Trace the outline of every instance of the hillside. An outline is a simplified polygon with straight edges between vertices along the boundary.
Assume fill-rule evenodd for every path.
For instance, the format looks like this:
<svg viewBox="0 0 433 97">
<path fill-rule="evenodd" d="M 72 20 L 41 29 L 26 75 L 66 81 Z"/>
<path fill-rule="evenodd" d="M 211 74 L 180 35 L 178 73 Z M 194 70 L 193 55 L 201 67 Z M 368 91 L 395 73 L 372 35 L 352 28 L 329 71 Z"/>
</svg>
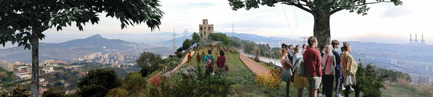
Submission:
<svg viewBox="0 0 433 97">
<path fill-rule="evenodd" d="M 98 34 L 97 34 L 90 37 L 83 39 L 77 39 L 69 41 L 58 43 L 40 43 L 39 53 L 40 55 L 40 60 L 53 59 L 65 60 L 69 60 L 75 58 L 82 57 L 82 56 L 97 52 L 101 52 L 105 53 L 110 52 L 117 52 L 134 53 L 138 51 L 138 45 L 137 43 L 129 42 L 118 39 L 107 39 Z M 29 61 L 31 58 L 31 54 L 30 50 L 24 50 L 23 47 L 13 47 L 15 48 L 4 49 L 0 49 L 0 54 L 1 52 L 0 59 L 2 60 L 6 60 L 10 61 L 12 60 Z"/>
</svg>

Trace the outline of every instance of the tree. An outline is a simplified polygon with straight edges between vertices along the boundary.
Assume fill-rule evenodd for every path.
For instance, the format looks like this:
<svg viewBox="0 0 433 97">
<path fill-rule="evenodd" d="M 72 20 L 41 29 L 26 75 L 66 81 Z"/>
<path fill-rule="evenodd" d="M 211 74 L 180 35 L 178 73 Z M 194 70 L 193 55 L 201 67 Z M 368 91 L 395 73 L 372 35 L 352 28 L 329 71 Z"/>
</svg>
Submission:
<svg viewBox="0 0 433 97">
<path fill-rule="evenodd" d="M 160 20 L 164 13 L 159 8 L 160 6 L 158 0 L 83 0 L 0 0 L 0 42 L 4 47 L 7 42 L 16 43 L 20 46 L 24 46 L 25 49 L 31 49 L 32 53 L 32 67 L 31 90 L 31 97 L 37 97 L 39 85 L 38 86 L 39 60 L 39 40 L 42 40 L 46 36 L 41 32 L 43 32 L 51 28 L 56 28 L 60 30 L 64 27 L 71 26 L 73 22 L 82 32 L 84 24 L 90 22 L 93 24 L 97 24 L 99 20 L 98 14 L 103 12 L 106 13 L 105 17 L 115 17 L 120 20 L 122 29 L 129 25 L 145 23 L 153 30 L 161 24 Z"/>
<path fill-rule="evenodd" d="M 186 39 L 183 43 L 182 46 L 182 50 L 187 50 L 193 43 L 190 39 Z"/>
<path fill-rule="evenodd" d="M 143 77 L 145 77 L 155 71 L 159 69 L 159 68 L 158 64 L 162 63 L 162 57 L 161 59 L 160 55 L 155 54 L 148 52 L 143 52 L 142 54 L 141 52 L 139 59 L 136 60 L 137 65 L 142 68 L 140 72 L 141 72 Z"/>
<path fill-rule="evenodd" d="M 370 64 L 363 66 L 362 63 L 359 63 L 358 68 L 356 75 L 357 84 L 359 84 L 360 89 L 363 93 L 363 97 L 379 97 L 381 94 L 380 88 L 384 87 L 384 79 L 386 76 L 379 73 L 377 67 L 373 66 Z"/>
<path fill-rule="evenodd" d="M 117 87 L 121 85 L 121 81 L 117 76 L 114 70 L 99 69 L 95 69 L 88 72 L 88 76 L 84 77 L 82 81 L 78 83 L 79 92 L 78 93 L 83 97 L 102 97 L 106 95 L 109 91 L 110 90 Z"/>
<path fill-rule="evenodd" d="M 115 88 L 111 90 L 110 90 L 106 97 L 128 97 L 129 96 L 129 92 L 126 90 L 122 88 Z"/>
<path fill-rule="evenodd" d="M 395 6 L 403 4 L 401 0 L 243 0 L 245 1 L 239 0 L 229 0 L 229 3 L 233 10 L 237 10 L 245 7 L 247 11 L 252 8 L 259 8 L 259 4 L 264 5 L 271 7 L 274 7 L 278 3 L 297 7 L 298 8 L 313 15 L 314 19 L 314 34 L 317 38 L 319 43 L 319 47 L 322 45 L 329 44 L 331 39 L 330 26 L 329 22 L 331 15 L 342 10 L 350 10 L 350 12 L 355 12 L 359 14 L 366 15 L 369 9 L 370 9 L 367 5 L 380 3 L 385 2 L 392 2 Z"/>
<path fill-rule="evenodd" d="M 230 39 L 225 35 L 227 34 L 219 33 L 210 33 L 208 37 L 212 40 L 215 41 L 220 41 L 225 45 L 230 45 Z"/>
<path fill-rule="evenodd" d="M 51 87 L 53 88 L 49 88 L 47 91 L 43 92 L 42 96 L 45 97 L 64 97 L 62 96 L 66 93 L 59 87 Z"/>
<path fill-rule="evenodd" d="M 200 37 L 199 36 L 195 31 L 192 36 L 192 42 L 194 43 L 198 43 L 200 41 Z"/>
<path fill-rule="evenodd" d="M 139 94 L 145 90 L 147 85 L 147 79 L 143 77 L 142 77 L 140 73 L 129 73 L 125 78 L 123 83 L 122 86 L 123 89 L 128 90 L 131 95 L 134 94 L 136 96 L 140 96 Z M 127 97 L 125 96 L 118 96 L 121 97 Z"/>
</svg>

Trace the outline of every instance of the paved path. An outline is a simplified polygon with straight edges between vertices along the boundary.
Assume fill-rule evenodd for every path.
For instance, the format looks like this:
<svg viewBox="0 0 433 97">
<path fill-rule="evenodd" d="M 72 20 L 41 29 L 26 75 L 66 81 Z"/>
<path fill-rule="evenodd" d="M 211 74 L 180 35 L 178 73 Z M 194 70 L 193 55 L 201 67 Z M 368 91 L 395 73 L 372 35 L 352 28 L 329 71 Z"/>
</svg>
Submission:
<svg viewBox="0 0 433 97">
<path fill-rule="evenodd" d="M 257 75 L 262 74 L 269 74 L 269 71 L 271 71 L 260 64 L 251 59 L 249 59 L 249 58 L 242 54 L 240 54 L 240 58 L 243 63 L 254 73 Z"/>
<path fill-rule="evenodd" d="M 188 58 L 188 54 L 187 54 L 182 61 L 181 64 L 176 67 L 172 70 L 168 72 L 164 73 L 162 72 L 158 72 L 158 73 L 154 75 L 150 78 L 147 80 L 149 81 L 154 78 L 158 76 L 159 75 L 168 76 L 177 70 L 183 65 L 187 62 Z M 193 56 L 194 55 L 194 51 L 191 51 L 191 55 Z"/>
<path fill-rule="evenodd" d="M 188 54 L 187 54 L 182 61 L 181 64 L 174 68 L 170 73 L 170 74 L 175 72 L 176 71 L 188 61 Z M 194 51 L 191 51 L 191 56 L 194 56 Z"/>
</svg>

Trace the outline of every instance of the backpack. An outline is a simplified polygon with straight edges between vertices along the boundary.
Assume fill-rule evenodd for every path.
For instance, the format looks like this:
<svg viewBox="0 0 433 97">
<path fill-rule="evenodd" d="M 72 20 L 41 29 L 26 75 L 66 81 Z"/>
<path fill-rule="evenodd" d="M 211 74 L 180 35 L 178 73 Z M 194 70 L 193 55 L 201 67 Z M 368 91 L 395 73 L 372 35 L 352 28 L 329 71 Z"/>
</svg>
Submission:
<svg viewBox="0 0 433 97">
<path fill-rule="evenodd" d="M 213 65 L 212 62 L 212 56 L 207 56 L 206 62 L 207 66 L 207 67 L 211 67 Z"/>
</svg>

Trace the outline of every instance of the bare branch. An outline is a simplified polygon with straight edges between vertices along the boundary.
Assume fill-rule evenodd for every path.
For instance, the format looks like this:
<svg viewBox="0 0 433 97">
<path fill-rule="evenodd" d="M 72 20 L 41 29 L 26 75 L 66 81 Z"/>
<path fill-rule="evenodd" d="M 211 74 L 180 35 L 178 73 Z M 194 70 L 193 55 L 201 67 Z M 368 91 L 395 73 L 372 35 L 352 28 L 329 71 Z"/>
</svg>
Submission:
<svg viewBox="0 0 433 97">
<path fill-rule="evenodd" d="M 304 5 L 299 3 L 283 3 L 283 4 L 296 6 L 297 7 L 307 12 L 312 13 L 312 10 L 308 8 L 307 8 L 303 6 L 307 6 L 308 5 Z"/>
</svg>

